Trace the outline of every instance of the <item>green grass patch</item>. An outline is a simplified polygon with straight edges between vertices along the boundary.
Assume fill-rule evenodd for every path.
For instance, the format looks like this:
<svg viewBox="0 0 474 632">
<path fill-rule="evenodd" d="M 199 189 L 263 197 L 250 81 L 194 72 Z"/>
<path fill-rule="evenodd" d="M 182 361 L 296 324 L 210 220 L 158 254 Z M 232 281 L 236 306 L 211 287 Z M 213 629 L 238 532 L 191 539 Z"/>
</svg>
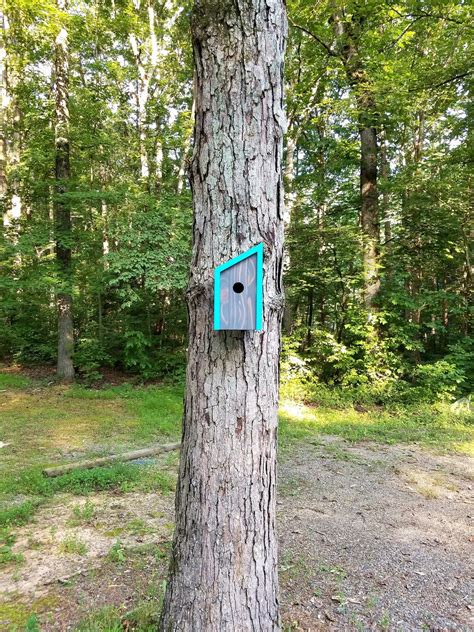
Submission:
<svg viewBox="0 0 474 632">
<path fill-rule="evenodd" d="M 46 595 L 28 603 L 24 603 L 19 599 L 7 601 L 0 604 L 0 621 L 9 621 L 10 627 L 4 629 L 13 632 L 39 632 L 40 629 L 37 623 L 37 614 L 50 611 L 57 607 L 59 599 L 56 595 Z"/>
<path fill-rule="evenodd" d="M 162 464 L 150 465 L 146 467 L 140 467 L 141 475 L 138 479 L 131 482 L 125 482 L 121 487 L 123 492 L 134 491 L 150 492 L 157 491 L 165 495 L 175 492 L 177 476 L 175 471 L 172 472 L 164 470 Z"/>
<path fill-rule="evenodd" d="M 132 609 L 127 612 L 122 612 L 117 606 L 107 606 L 87 616 L 78 626 L 74 628 L 74 632 L 124 632 L 127 630 L 133 630 L 137 632 L 155 632 L 159 623 L 159 618 L 160 604 L 157 600 L 148 598 L 143 600 Z"/>
<path fill-rule="evenodd" d="M 183 386 L 159 386 L 135 387 L 130 384 L 121 384 L 123 385 L 101 389 L 90 389 L 77 385 L 71 386 L 65 394 L 65 398 L 72 399 L 95 401 L 106 401 L 121 400 L 130 414 L 136 417 L 138 423 L 134 424 L 131 439 L 135 441 L 159 437 L 179 438 L 182 412 Z"/>
<path fill-rule="evenodd" d="M 87 553 L 87 544 L 77 537 L 71 536 L 66 538 L 60 543 L 59 548 L 61 552 L 67 554 L 71 554 L 83 556 Z"/>
<path fill-rule="evenodd" d="M 136 428 L 134 434 L 134 439 L 142 441 L 154 436 L 157 431 L 165 437 L 172 438 L 179 441 L 181 434 L 181 422 L 183 402 L 183 387 L 150 387 L 138 390 L 138 395 L 130 405 L 136 412 L 140 419 L 140 423 Z"/>
<path fill-rule="evenodd" d="M 27 523 L 30 520 L 39 504 L 39 501 L 27 501 L 14 505 L 6 507 L 0 509 L 0 528 L 16 526 L 20 526 Z"/>
<path fill-rule="evenodd" d="M 37 508 L 56 493 L 70 493 L 77 496 L 86 496 L 91 493 L 101 491 L 117 490 L 123 493 L 134 491 L 142 491 L 147 492 L 158 491 L 164 494 L 172 493 L 176 485 L 176 473 L 160 469 L 161 465 L 135 465 L 131 463 L 122 464 L 118 463 L 108 467 L 99 467 L 87 470 L 77 470 L 56 478 L 46 478 L 37 470 L 21 473 L 15 481 L 7 486 L 8 491 L 18 494 L 34 496 L 34 500 L 28 500 L 21 503 L 7 506 L 0 509 L 0 527 L 22 526 L 32 519 Z M 91 503 L 87 503 L 81 507 L 76 507 L 71 519 L 79 523 L 89 522 L 93 517 L 95 509 Z"/>
<path fill-rule="evenodd" d="M 88 500 L 84 504 L 80 505 L 75 505 L 72 510 L 72 514 L 70 520 L 69 518 L 68 524 L 72 526 L 78 526 L 82 524 L 91 524 L 94 520 L 96 516 L 96 512 L 97 508 L 93 503 Z"/>
<path fill-rule="evenodd" d="M 123 632 L 122 618 L 121 617 L 120 610 L 114 606 L 107 606 L 87 616 L 88 617 L 75 628 L 74 627 L 75 632 Z"/>
<path fill-rule="evenodd" d="M 327 407 L 312 407 L 290 400 L 283 400 L 281 404 L 279 429 L 281 446 L 298 441 L 306 441 L 318 434 L 338 435 L 351 442 L 368 440 L 383 443 L 418 443 L 426 446 L 471 454 L 474 453 L 474 427 L 470 416 L 453 414 L 447 405 L 424 405 L 391 409 L 370 408 L 359 412 L 351 406 L 341 410 Z"/>
<path fill-rule="evenodd" d="M 121 539 L 117 539 L 110 549 L 107 555 L 107 559 L 111 562 L 115 564 L 121 565 L 125 563 L 127 557 L 125 548 L 120 540 Z"/>
<path fill-rule="evenodd" d="M 91 458 L 179 439 L 182 410 L 182 387 L 134 387 L 129 384 L 95 390 L 76 385 L 71 386 L 55 385 L 33 393 L 21 388 L 31 382 L 25 378 L 8 373 L 0 373 L 4 382 L 16 386 L 5 388 L 0 407 L 0 439 L 10 444 L 0 451 L 0 525 L 20 524 L 28 520 L 36 507 L 57 492 L 81 494 L 110 489 L 173 492 L 176 478 L 167 471 L 162 472 L 133 464 L 118 464 L 111 467 L 70 473 L 57 479 L 46 479 L 41 472 L 44 467 L 71 462 L 71 454 L 74 459 Z M 22 496 L 27 503 L 17 506 L 11 504 Z M 175 464 L 177 455 L 169 455 L 169 459 Z"/>
<path fill-rule="evenodd" d="M 96 491 L 101 491 L 115 489 L 120 489 L 122 485 L 140 480 L 140 469 L 130 464 L 122 464 L 118 463 L 110 467 L 99 467 L 87 470 L 78 470 L 70 472 L 62 476 L 52 479 L 50 483 L 53 492 L 68 492 L 77 495 L 84 495 Z"/>
<path fill-rule="evenodd" d="M 2 529 L 0 532 L 0 568 L 3 566 L 8 566 L 12 564 L 21 564 L 24 560 L 22 553 L 17 553 L 13 552 L 13 546 L 15 542 L 15 536 L 7 529 Z"/>
<path fill-rule="evenodd" d="M 32 383 L 30 379 L 24 376 L 12 373 L 0 373 L 0 390 L 5 389 L 23 389 L 29 387 Z"/>
</svg>

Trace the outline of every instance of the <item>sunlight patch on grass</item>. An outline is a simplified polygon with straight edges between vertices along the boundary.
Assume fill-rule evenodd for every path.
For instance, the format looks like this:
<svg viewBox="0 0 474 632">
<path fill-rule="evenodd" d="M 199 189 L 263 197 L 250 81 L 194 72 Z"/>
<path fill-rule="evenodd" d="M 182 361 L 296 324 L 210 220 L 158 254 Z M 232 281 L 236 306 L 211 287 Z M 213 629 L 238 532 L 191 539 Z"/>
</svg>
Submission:
<svg viewBox="0 0 474 632">
<path fill-rule="evenodd" d="M 474 429 L 467 418 L 453 414 L 445 407 L 425 407 L 409 408 L 391 411 L 376 409 L 359 412 L 351 407 L 340 410 L 322 407 L 314 408 L 300 404 L 296 406 L 291 401 L 289 407 L 283 399 L 280 415 L 280 443 L 303 440 L 318 433 L 341 436 L 351 442 L 367 440 L 384 443 L 418 443 L 439 449 L 447 449 L 468 454 L 474 454 Z"/>
<path fill-rule="evenodd" d="M 24 603 L 20 598 L 7 601 L 0 604 L 0 621 L 9 621 L 13 627 L 7 628 L 13 632 L 21 632 L 16 626 L 25 626 L 31 620 L 34 615 L 53 610 L 60 602 L 59 597 L 55 595 L 46 595 L 36 599 L 30 603 Z"/>
<path fill-rule="evenodd" d="M 288 415 L 291 419 L 304 419 L 307 414 L 305 406 L 293 400 L 283 399 L 280 403 L 280 414 L 284 415 Z"/>
<path fill-rule="evenodd" d="M 134 388 L 126 384 L 108 389 L 94 390 L 78 386 L 64 386 L 58 385 L 29 392 L 7 389 L 0 399 L 0 440 L 11 445 L 2 448 L 0 466 L 0 495 L 25 494 L 42 496 L 48 493 L 47 485 L 41 474 L 42 467 L 113 453 L 179 438 L 182 409 L 182 388 L 162 387 Z"/>
</svg>

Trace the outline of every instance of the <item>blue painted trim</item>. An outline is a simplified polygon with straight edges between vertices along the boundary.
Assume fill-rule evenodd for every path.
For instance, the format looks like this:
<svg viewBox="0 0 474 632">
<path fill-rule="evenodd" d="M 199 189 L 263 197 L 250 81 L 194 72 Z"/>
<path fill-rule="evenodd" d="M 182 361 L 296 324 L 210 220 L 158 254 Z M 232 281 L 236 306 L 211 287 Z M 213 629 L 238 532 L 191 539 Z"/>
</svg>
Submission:
<svg viewBox="0 0 474 632">
<path fill-rule="evenodd" d="M 216 268 L 214 272 L 214 330 L 220 330 L 220 273 L 219 268 Z"/>
<path fill-rule="evenodd" d="M 255 247 L 257 255 L 257 266 L 256 289 L 257 296 L 256 297 L 256 331 L 261 331 L 263 327 L 263 243 L 260 243 Z"/>
<path fill-rule="evenodd" d="M 263 327 L 263 256 L 264 248 L 262 242 L 247 251 L 217 267 L 214 272 L 214 330 L 220 330 L 220 276 L 221 272 L 255 254 L 257 255 L 256 298 L 256 331 L 261 331 Z"/>
</svg>

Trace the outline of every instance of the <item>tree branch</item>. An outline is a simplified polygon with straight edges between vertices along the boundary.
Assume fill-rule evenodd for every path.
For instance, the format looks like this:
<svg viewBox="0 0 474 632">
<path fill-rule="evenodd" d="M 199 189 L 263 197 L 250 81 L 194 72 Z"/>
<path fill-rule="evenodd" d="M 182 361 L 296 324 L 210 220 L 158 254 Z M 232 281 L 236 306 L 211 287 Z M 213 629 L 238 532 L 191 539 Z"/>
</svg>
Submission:
<svg viewBox="0 0 474 632">
<path fill-rule="evenodd" d="M 317 41 L 326 51 L 330 55 L 334 57 L 338 58 L 339 56 L 336 51 L 335 51 L 327 44 L 315 34 L 309 30 L 304 27 L 297 24 L 288 16 L 288 20 L 293 27 L 303 32 L 311 37 Z"/>
<path fill-rule="evenodd" d="M 463 78 L 467 76 L 472 75 L 474 71 L 469 70 L 465 72 L 454 76 L 436 84 L 427 86 L 416 87 L 409 89 L 409 92 L 413 92 L 425 90 L 430 90 L 438 88 L 443 86 L 447 84 Z"/>
</svg>

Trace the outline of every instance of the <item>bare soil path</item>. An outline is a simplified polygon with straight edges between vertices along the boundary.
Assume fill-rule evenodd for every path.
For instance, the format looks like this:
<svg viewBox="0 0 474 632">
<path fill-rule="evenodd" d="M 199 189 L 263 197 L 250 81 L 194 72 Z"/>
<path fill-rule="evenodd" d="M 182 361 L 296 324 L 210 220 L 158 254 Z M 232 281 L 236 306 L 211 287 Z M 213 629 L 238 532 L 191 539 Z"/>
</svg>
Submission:
<svg viewBox="0 0 474 632">
<path fill-rule="evenodd" d="M 280 571 L 282 611 L 286 631 L 355 630 L 444 631 L 474 629 L 473 588 L 473 559 L 474 477 L 473 458 L 456 455 L 437 455 L 418 448 L 369 444 L 350 444 L 338 438 L 320 437 L 311 445 L 298 444 L 281 454 L 278 510 L 280 542 Z M 82 500 L 71 496 L 58 497 L 38 511 L 34 522 L 16 530 L 15 552 L 23 554 L 24 564 L 0 569 L 0 630 L 19 630 L 28 614 L 36 611 L 41 631 L 73 630 L 86 615 L 108 604 L 126 613 L 137 603 L 156 605 L 166 572 L 167 554 L 172 533 L 173 495 L 134 492 L 126 494 L 99 493 Z"/>
<path fill-rule="evenodd" d="M 366 444 L 352 445 L 339 440 L 325 440 L 321 446 L 301 447 L 280 466 L 279 528 L 281 543 L 281 580 L 283 588 L 283 607 L 287 620 L 299 622 L 295 629 L 370 630 L 474 630 L 473 587 L 473 460 L 468 457 L 434 455 L 414 447 L 386 446 Z"/>
</svg>

